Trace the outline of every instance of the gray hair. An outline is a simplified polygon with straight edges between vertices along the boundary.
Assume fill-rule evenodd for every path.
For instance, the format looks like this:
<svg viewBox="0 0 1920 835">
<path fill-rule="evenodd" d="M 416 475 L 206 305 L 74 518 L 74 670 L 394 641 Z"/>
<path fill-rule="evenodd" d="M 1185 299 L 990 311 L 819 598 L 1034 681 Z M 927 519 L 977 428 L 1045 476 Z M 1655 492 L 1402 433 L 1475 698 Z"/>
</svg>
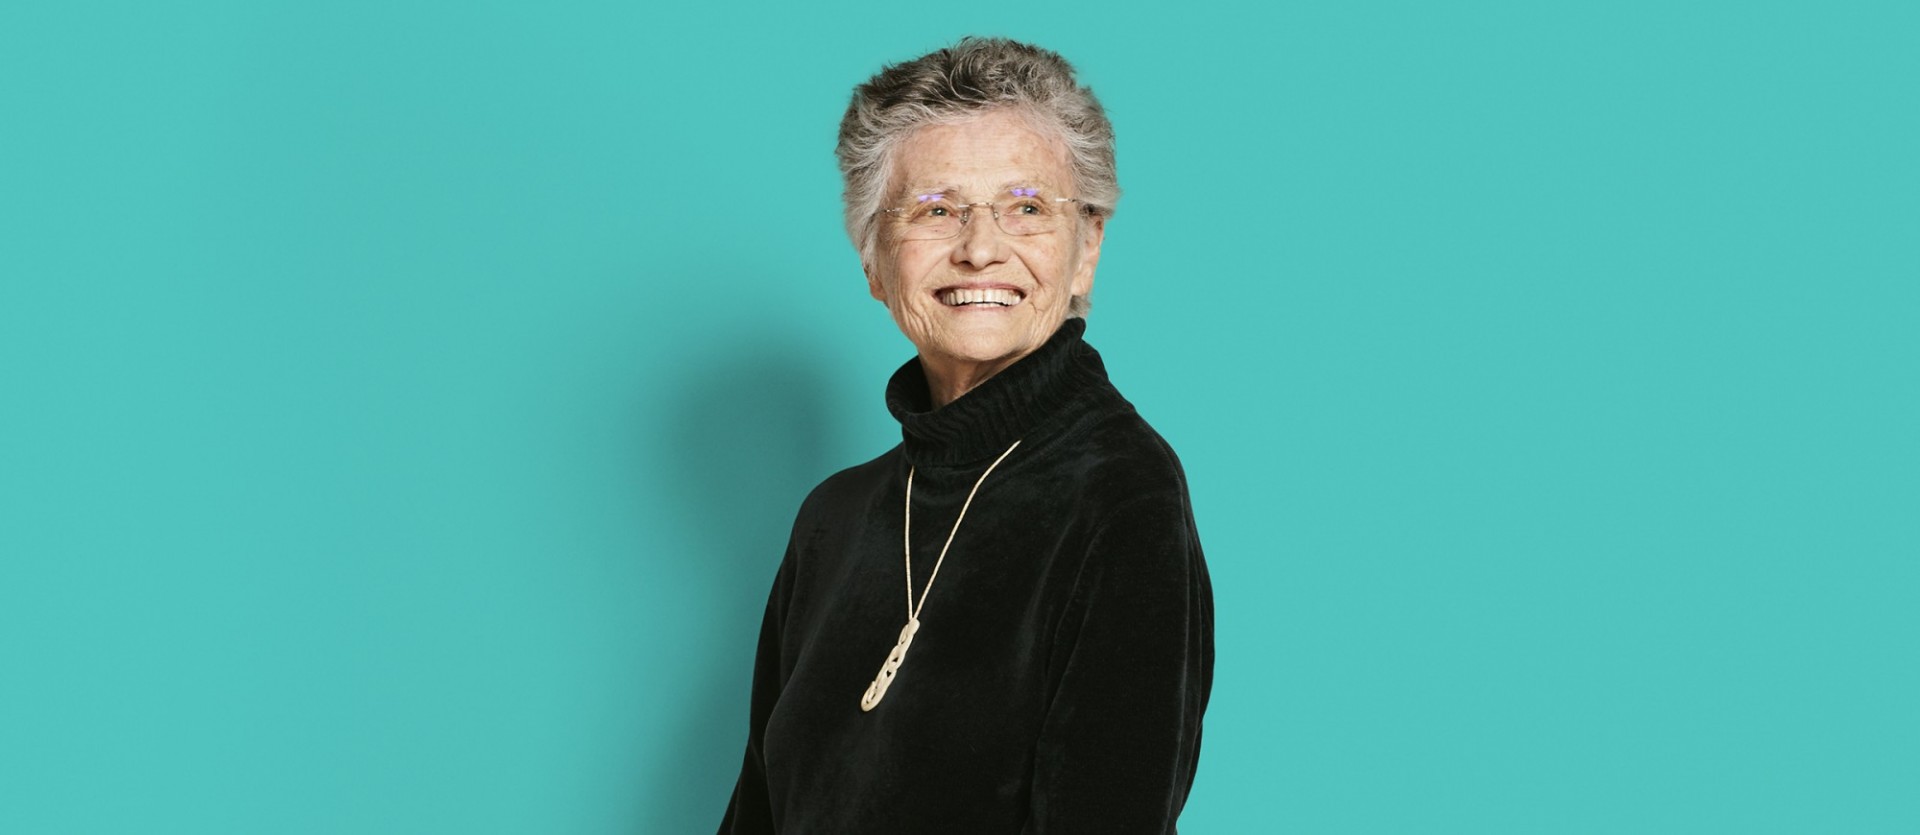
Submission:
<svg viewBox="0 0 1920 835">
<path fill-rule="evenodd" d="M 1111 217 L 1119 198 L 1112 126 L 1090 88 L 1078 84 L 1072 66 L 1055 52 L 1009 39 L 970 37 L 912 60 L 887 66 L 856 89 L 841 123 L 835 152 L 844 181 L 843 201 L 846 229 L 865 266 L 871 264 L 878 220 L 892 168 L 893 149 L 907 136 L 923 126 L 962 122 L 992 110 L 1011 109 L 1043 131 L 1054 134 L 1068 151 L 1075 191 L 1086 217 Z M 1070 302 L 1070 316 L 1084 316 L 1091 305 L 1087 298 L 1077 296 Z"/>
</svg>

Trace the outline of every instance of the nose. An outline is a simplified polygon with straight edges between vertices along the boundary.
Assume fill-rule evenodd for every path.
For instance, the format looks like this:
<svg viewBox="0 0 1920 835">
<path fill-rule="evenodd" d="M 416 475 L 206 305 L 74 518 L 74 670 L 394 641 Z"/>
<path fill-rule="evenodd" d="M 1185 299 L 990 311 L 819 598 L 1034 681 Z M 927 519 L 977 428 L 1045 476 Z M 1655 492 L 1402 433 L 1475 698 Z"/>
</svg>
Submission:
<svg viewBox="0 0 1920 835">
<path fill-rule="evenodd" d="M 999 227 L 991 206 L 978 206 L 969 209 L 963 220 L 959 235 L 955 238 L 952 253 L 952 261 L 956 264 L 964 264 L 980 269 L 1005 260 L 1008 256 L 1007 236 Z"/>
</svg>

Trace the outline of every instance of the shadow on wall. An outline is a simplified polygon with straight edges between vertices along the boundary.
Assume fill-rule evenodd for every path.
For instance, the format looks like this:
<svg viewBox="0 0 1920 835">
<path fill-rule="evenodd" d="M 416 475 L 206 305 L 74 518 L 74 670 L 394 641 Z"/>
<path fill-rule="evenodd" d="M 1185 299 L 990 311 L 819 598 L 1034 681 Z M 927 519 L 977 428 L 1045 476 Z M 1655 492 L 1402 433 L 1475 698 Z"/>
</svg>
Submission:
<svg viewBox="0 0 1920 835">
<path fill-rule="evenodd" d="M 651 724 L 671 729 L 646 743 L 646 759 L 656 765 L 641 792 L 643 833 L 694 833 L 715 831 L 728 801 L 744 755 L 753 654 L 766 601 L 798 507 L 810 489 L 835 470 L 855 462 L 831 460 L 838 446 L 832 426 L 828 368 L 804 342 L 750 327 L 716 351 L 695 353 L 677 384 L 663 395 L 672 429 L 657 452 L 667 471 L 658 474 L 674 486 L 674 512 L 689 550 L 659 577 L 697 602 L 698 622 L 684 624 L 685 633 L 661 637 L 713 650 L 695 654 L 701 660 L 676 667 L 683 673 L 657 685 L 674 693 L 663 703 L 684 705 L 682 713 Z"/>
</svg>

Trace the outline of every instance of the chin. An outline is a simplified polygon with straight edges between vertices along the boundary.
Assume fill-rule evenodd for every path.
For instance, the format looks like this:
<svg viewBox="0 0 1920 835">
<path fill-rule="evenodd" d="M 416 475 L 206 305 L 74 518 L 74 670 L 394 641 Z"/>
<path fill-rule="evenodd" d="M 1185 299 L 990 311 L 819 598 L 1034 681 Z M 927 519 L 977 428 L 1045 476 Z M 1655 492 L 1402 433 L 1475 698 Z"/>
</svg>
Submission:
<svg viewBox="0 0 1920 835">
<path fill-rule="evenodd" d="M 991 363 L 1027 353 L 1039 346 L 1044 339 L 1032 339 L 1025 328 L 991 333 L 959 334 L 950 335 L 929 346 L 939 353 L 957 361 L 977 363 Z"/>
</svg>

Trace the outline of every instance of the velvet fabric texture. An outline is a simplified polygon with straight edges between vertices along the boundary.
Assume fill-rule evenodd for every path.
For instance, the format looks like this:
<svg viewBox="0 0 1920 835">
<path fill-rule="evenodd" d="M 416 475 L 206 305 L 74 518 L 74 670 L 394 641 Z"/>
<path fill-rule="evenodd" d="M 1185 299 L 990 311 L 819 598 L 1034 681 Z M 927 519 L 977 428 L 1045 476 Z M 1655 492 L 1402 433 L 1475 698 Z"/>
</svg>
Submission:
<svg viewBox="0 0 1920 835">
<path fill-rule="evenodd" d="M 1070 318 L 1043 346 L 943 408 L 933 409 L 918 359 L 901 367 L 888 384 L 887 405 L 903 426 L 903 443 L 875 459 L 829 477 L 804 500 L 766 607 L 755 664 L 748 747 L 721 835 L 994 835 L 1172 833 L 1194 777 L 1213 670 L 1213 599 L 1182 469 L 1170 448 L 1111 385 L 1098 353 L 1082 339 L 1086 321 Z M 908 591 L 903 556 L 904 494 L 909 468 L 914 468 L 912 551 L 916 603 L 969 490 L 986 467 L 1018 439 L 1021 443 L 983 483 L 920 612 L 920 628 L 883 702 L 863 713 L 859 702 L 907 623 Z"/>
</svg>

